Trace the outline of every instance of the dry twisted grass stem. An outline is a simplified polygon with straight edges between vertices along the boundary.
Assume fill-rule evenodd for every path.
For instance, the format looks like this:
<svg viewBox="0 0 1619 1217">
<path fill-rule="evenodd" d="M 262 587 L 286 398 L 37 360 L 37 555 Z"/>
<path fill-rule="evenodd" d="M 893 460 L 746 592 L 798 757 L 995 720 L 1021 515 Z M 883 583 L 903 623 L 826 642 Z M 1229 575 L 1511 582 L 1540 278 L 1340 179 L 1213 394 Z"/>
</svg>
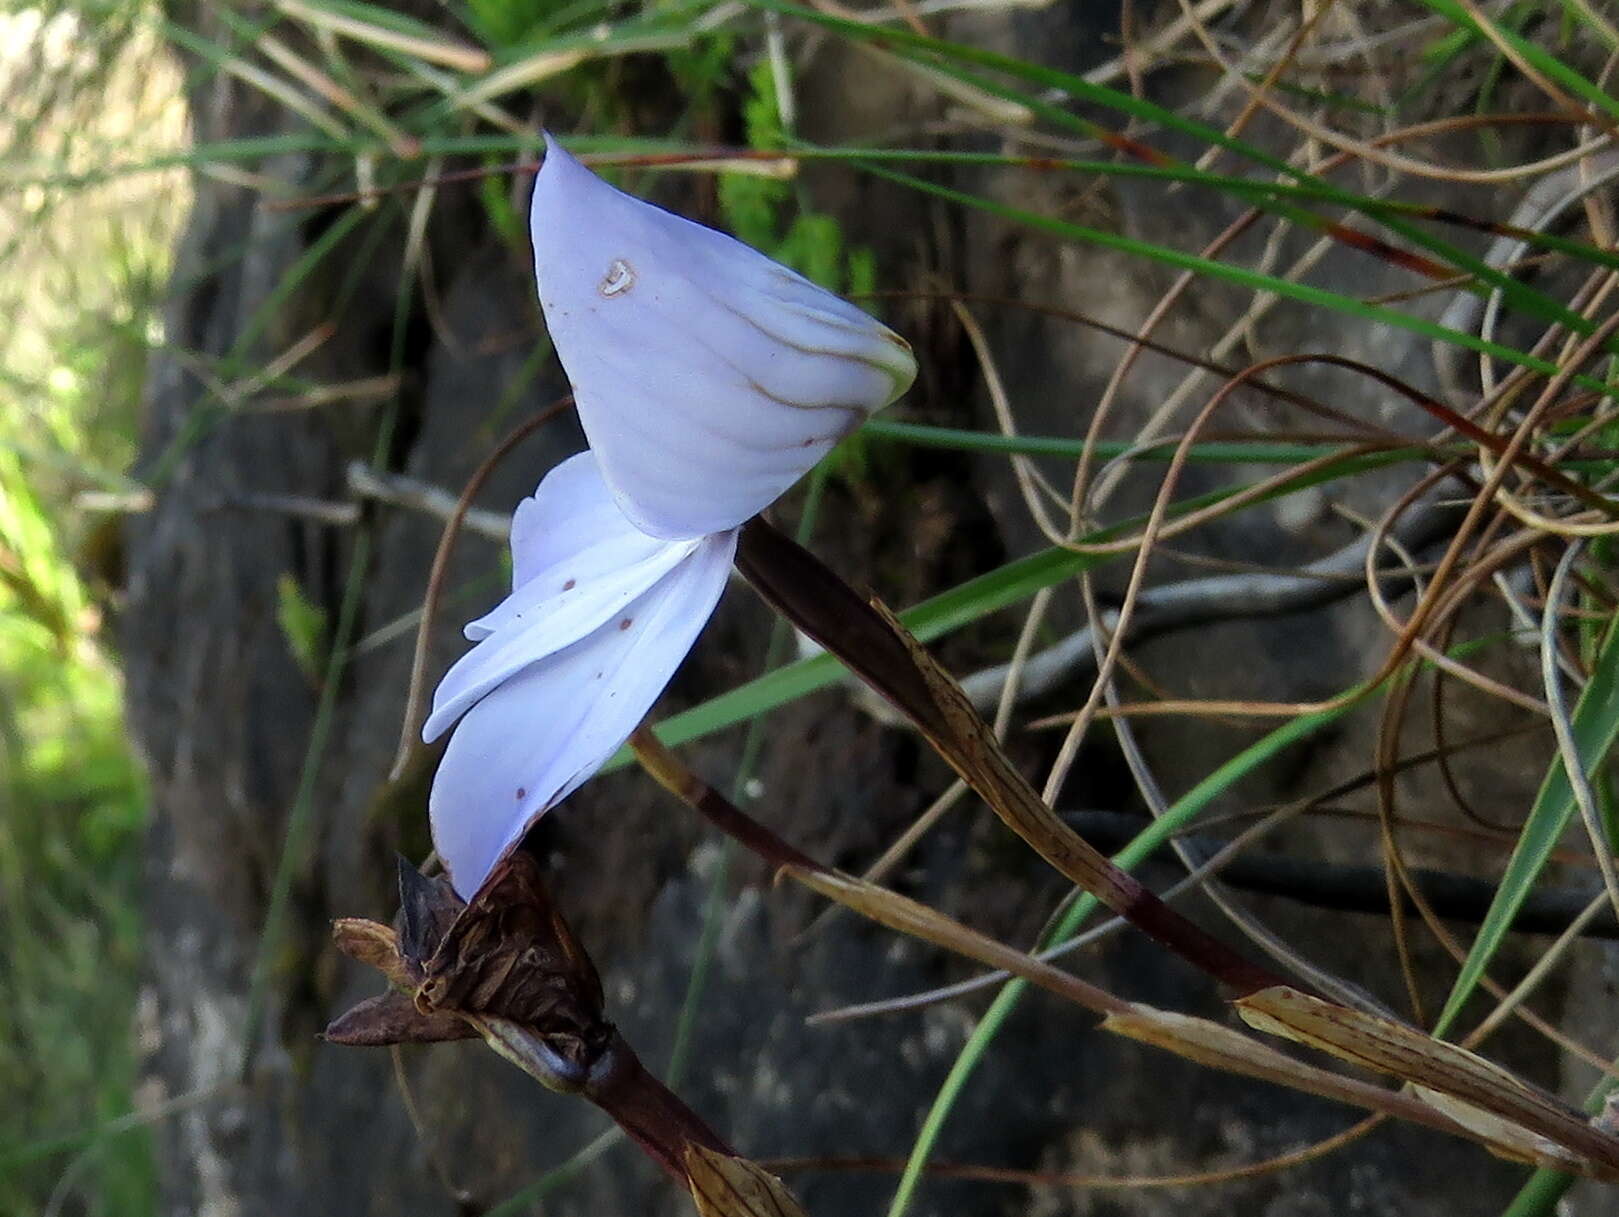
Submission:
<svg viewBox="0 0 1619 1217">
<path fill-rule="evenodd" d="M 1421 632 L 1435 612 L 1434 590 L 1443 584 L 1460 559 L 1461 547 L 1489 500 L 1488 484 L 1471 502 L 1468 512 L 1435 571 L 1433 581 L 1420 596 L 1410 619 L 1396 629 L 1395 644 L 1376 673 L 1355 689 L 1325 701 L 1302 703 L 1262 703 L 1231 701 L 1164 702 L 1114 707 L 1112 713 L 1153 714 L 1200 712 L 1291 716 L 1328 710 L 1362 698 L 1395 673 L 1413 649 L 1472 682 L 1486 680 L 1445 656 L 1436 654 L 1422 642 Z M 1400 382 L 1375 369 L 1367 369 L 1350 361 L 1328 356 L 1292 356 L 1257 364 L 1223 386 L 1198 415 L 1200 423 L 1239 386 L 1243 378 L 1279 364 L 1321 361 L 1364 370 L 1377 379 L 1398 387 Z M 1385 536 L 1407 505 L 1452 470 L 1442 467 L 1405 496 L 1386 515 L 1377 532 Z M 1100 715 L 1098 684 L 1080 712 L 1043 719 L 1036 725 L 1083 724 Z M 1367 585 L 1374 598 L 1379 598 L 1377 544 L 1367 547 Z M 1508 461 L 1517 457 L 1523 434 L 1521 429 L 1504 447 L 1504 460 L 1492 474 L 1497 483 L 1504 478 Z M 1497 684 L 1496 690 L 1530 708 L 1543 709 L 1538 701 Z M 1128 606 L 1138 588 L 1142 563 L 1138 558 L 1124 602 Z M 1157 536 L 1154 521 L 1167 497 L 1162 489 L 1147 531 Z M 1178 521 L 1175 530 L 1182 530 L 1198 513 L 1192 513 Z M 1182 458 L 1190 442 L 1184 438 L 1176 456 Z M 1396 625 L 1391 614 L 1386 615 L 1392 629 Z M 1164 486 L 1171 486 L 1171 477 L 1166 475 Z M 1068 743 L 1075 740 L 1071 729 Z M 1116 627 L 1115 639 L 1123 631 Z"/>
<path fill-rule="evenodd" d="M 1423 1020 L 1422 1008 L 1400 895 L 1409 900 L 1436 940 L 1460 963 L 1467 953 L 1448 931 L 1412 876 L 1394 829 L 1398 821 L 1392 777 L 1398 763 L 1399 726 L 1414 683 L 1409 671 L 1393 684 L 1386 701 L 1378 738 L 1378 817 L 1390 891 L 1391 923 L 1412 1006 L 1418 1020 Z M 1491 545 L 1445 589 L 1430 619 L 1429 630 L 1446 630 L 1461 607 L 1496 569 L 1517 559 L 1545 538 L 1526 532 Z M 1534 984 L 1549 971 L 1549 962 L 1524 980 L 1511 995 L 1490 977 L 1481 977 L 1481 986 L 1501 1000 L 1495 1015 L 1467 1041 L 1477 1043 L 1510 1012 L 1568 1054 L 1605 1071 L 1607 1059 L 1524 1006 L 1523 1001 Z M 1490 693 L 1522 704 L 1525 696 L 1462 668 L 1463 678 Z M 1439 648 L 1414 638 L 1414 646 L 1431 658 L 1439 654 Z M 1539 714 L 1548 713 L 1544 703 L 1530 701 Z M 1386 606 L 1379 601 L 1379 609 L 1396 629 Z M 1398 503 L 1385 519 L 1385 527 L 1402 505 Z M 1601 858 L 1605 870 L 1611 870 L 1611 859 Z"/>
<path fill-rule="evenodd" d="M 1613 120 L 1580 105 L 1551 85 L 1543 90 L 1568 113 L 1577 114 L 1580 122 L 1597 122 L 1610 128 L 1610 132 L 1566 152 L 1534 162 L 1481 171 L 1456 165 L 1441 165 L 1382 150 L 1388 136 L 1372 141 L 1359 140 L 1313 119 L 1269 95 L 1263 88 L 1250 82 L 1237 65 L 1231 63 L 1204 24 L 1198 21 L 1187 0 L 1178 0 L 1201 44 L 1220 70 L 1253 98 L 1259 105 L 1306 137 L 1318 141 L 1341 152 L 1404 174 L 1460 182 L 1496 184 L 1517 180 L 1569 164 L 1608 144 Z M 1487 33 L 1495 27 L 1485 26 Z"/>
<path fill-rule="evenodd" d="M 454 512 L 446 522 L 431 566 L 424 594 L 401 725 L 401 732 L 388 782 L 398 782 L 408 767 L 413 752 L 419 745 L 417 737 L 424 699 L 429 641 L 450 558 L 464 519 L 473 501 L 495 469 L 522 441 L 548 423 L 572 404 L 571 395 L 552 404 L 533 417 L 516 426 L 475 469 L 457 500 Z"/>
<path fill-rule="evenodd" d="M 1163 527 L 1172 497 L 1192 444 L 1228 395 L 1223 389 L 1203 407 L 1182 438 L 1166 469 L 1146 524 L 1142 532 L 1134 561 L 1111 635 L 1097 661 L 1097 673 L 1085 702 L 1076 715 L 1059 749 L 1058 758 L 1051 764 L 1041 797 L 1048 803 L 1055 802 L 1106 689 L 1110 687 L 1112 673 L 1121 653 L 1135 607 L 1142 588 L 1154 544 Z M 1093 638 L 1097 638 L 1098 618 L 1092 617 Z"/>
<path fill-rule="evenodd" d="M 1372 1114 L 1331 1137 L 1252 1163 L 1200 1172 L 1155 1176 L 1105 1176 L 938 1162 L 930 1162 L 924 1170 L 932 1177 L 1054 1188 L 1070 1188 L 1092 1190 L 1149 1190 L 1198 1187 L 1270 1175 L 1306 1164 L 1358 1141 L 1387 1121 L 1388 1116 Z M 759 1160 L 762 1167 L 779 1173 L 819 1171 L 870 1171 L 897 1172 L 905 1166 L 904 1160 L 877 1158 L 784 1158 Z"/>
<path fill-rule="evenodd" d="M 1543 681 L 1561 763 L 1592 846 L 1592 851 L 1613 907 L 1619 912 L 1619 873 L 1616 869 L 1595 793 L 1576 739 L 1565 697 L 1558 662 L 1558 628 L 1567 596 L 1571 573 L 1582 552 L 1584 540 L 1576 539 L 1567 546 L 1555 569 L 1547 595 L 1540 642 Z"/>
</svg>

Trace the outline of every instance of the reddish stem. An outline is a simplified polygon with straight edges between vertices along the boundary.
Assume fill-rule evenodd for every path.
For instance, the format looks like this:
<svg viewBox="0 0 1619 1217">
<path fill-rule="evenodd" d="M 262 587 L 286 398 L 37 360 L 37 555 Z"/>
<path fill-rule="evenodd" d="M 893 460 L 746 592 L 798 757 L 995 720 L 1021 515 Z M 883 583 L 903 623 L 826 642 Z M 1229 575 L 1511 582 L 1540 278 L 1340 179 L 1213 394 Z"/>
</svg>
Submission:
<svg viewBox="0 0 1619 1217">
<path fill-rule="evenodd" d="M 695 1112 L 644 1067 L 627 1042 L 617 1033 L 592 1067 L 582 1093 L 615 1120 L 627 1135 L 669 1174 L 685 1186 L 689 1180 L 684 1162 L 686 1146 L 696 1144 L 731 1157 L 736 1154 Z"/>
</svg>

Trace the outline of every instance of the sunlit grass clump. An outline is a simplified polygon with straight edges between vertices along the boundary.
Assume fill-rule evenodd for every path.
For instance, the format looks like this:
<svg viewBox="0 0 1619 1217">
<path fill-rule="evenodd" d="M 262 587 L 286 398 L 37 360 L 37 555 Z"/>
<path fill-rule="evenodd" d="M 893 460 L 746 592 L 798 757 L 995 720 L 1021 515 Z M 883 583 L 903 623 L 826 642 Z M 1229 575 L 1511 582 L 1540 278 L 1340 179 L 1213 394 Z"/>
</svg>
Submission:
<svg viewBox="0 0 1619 1217">
<path fill-rule="evenodd" d="M 168 150 L 184 136 L 179 80 L 165 49 L 131 4 L 83 15 L 59 6 L 21 7 L 0 18 L 0 303 L 7 324 L 0 331 L 0 731 L 0 1090 L 0 1213 L 21 1217 L 47 1211 L 138 1217 L 152 1208 L 154 1179 L 147 1136 L 129 1116 L 136 1110 L 142 866 L 146 797 L 122 726 L 122 681 L 109 630 L 118 566 L 120 518 L 92 508 L 127 501 L 148 352 L 162 337 L 157 308 L 188 190 L 176 172 L 82 188 L 71 180 L 117 155 Z"/>
</svg>

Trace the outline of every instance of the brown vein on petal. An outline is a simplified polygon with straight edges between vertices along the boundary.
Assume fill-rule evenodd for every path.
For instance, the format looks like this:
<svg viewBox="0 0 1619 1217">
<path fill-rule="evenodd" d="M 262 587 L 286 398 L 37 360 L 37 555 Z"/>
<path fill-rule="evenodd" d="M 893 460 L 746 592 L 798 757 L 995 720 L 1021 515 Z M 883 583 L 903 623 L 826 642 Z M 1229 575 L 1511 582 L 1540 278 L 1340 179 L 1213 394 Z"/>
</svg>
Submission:
<svg viewBox="0 0 1619 1217">
<path fill-rule="evenodd" d="M 891 375 L 886 367 L 874 359 L 852 352 L 805 345 L 774 332 L 759 321 L 713 293 L 704 291 L 711 301 L 738 318 L 772 341 L 808 355 L 852 360 L 873 368 L 887 375 Z M 857 327 L 852 323 L 845 323 L 840 319 L 827 323 L 832 328 L 845 328 L 852 336 L 869 339 L 875 335 L 889 341 L 897 340 L 906 355 L 911 357 L 912 351 L 908 342 L 882 323 L 870 317 L 868 326 Z"/>
<path fill-rule="evenodd" d="M 849 360 L 871 369 L 898 386 L 900 378 L 893 369 L 876 358 L 856 353 L 804 345 L 774 332 L 759 321 L 688 276 L 676 275 L 693 291 L 735 317 L 770 341 L 810 356 Z M 803 410 L 842 409 L 852 410 L 858 418 L 871 412 L 866 406 L 834 402 L 811 404 L 786 400 L 764 389 L 726 353 L 705 340 L 700 331 L 692 331 L 691 338 L 769 400 L 788 408 Z M 856 338 L 875 338 L 895 346 L 914 364 L 914 354 L 908 341 L 874 318 L 868 318 L 869 326 L 857 326 L 840 318 L 826 317 L 824 323 L 833 328 L 842 328 Z M 758 452 L 772 449 L 753 449 Z"/>
<path fill-rule="evenodd" d="M 828 410 L 846 410 L 858 415 L 866 412 L 864 407 L 836 401 L 816 404 L 810 404 L 790 401 L 774 394 L 736 365 L 727 361 L 728 365 L 741 377 L 748 386 L 769 400 L 785 407 L 807 411 Z"/>
</svg>

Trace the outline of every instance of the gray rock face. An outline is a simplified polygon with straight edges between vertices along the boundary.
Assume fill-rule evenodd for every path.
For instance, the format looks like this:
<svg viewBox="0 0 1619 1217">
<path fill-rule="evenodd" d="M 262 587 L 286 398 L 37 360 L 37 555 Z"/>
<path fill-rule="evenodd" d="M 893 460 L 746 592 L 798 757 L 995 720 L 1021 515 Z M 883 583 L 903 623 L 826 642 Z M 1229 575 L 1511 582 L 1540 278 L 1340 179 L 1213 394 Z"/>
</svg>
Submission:
<svg viewBox="0 0 1619 1217">
<path fill-rule="evenodd" d="M 412 304 L 397 413 L 366 406 L 261 416 L 224 407 L 180 360 L 160 360 L 151 386 L 146 465 L 167 475 L 157 509 L 131 527 L 125 636 L 131 721 L 151 771 L 157 815 L 150 846 L 151 987 L 161 1037 L 148 1069 L 169 1095 L 203 1094 L 161 1129 L 165 1213 L 233 1217 L 294 1213 L 439 1215 L 482 1212 L 587 1145 L 605 1126 L 592 1108 L 542 1092 L 476 1044 L 388 1052 L 333 1048 L 313 1038 L 328 1018 L 377 986 L 328 948 L 332 915 L 392 916 L 391 853 L 425 853 L 425 788 L 381 803 L 409 670 L 409 635 L 375 642 L 417 608 L 440 526 L 415 514 L 372 505 L 344 529 L 253 505 L 272 495 L 342 500 L 347 462 L 368 457 L 386 427 L 388 465 L 454 491 L 511 424 L 564 390 L 553 364 L 525 373 L 542 333 L 523 256 L 486 233 L 469 198 L 447 191 L 428 233 L 436 312 Z M 679 1092 L 742 1151 L 754 1156 L 903 1156 L 985 999 L 862 1022 L 806 1027 L 813 1012 L 962 978 L 961 965 L 845 917 L 799 944 L 816 904 L 739 857 L 724 878 L 713 968 L 696 1010 Z M 1349 1127 L 1353 1112 L 1216 1076 L 1094 1033 L 1089 1017 L 1036 994 L 1017 1012 L 953 1112 L 939 1158 L 1108 1177 L 1216 1171 L 1276 1154 Z M 535 833 L 561 902 L 602 969 L 611 1010 L 650 1067 L 667 1062 L 721 849 L 709 832 L 637 774 L 594 781 Z M 324 321 L 340 329 L 299 371 L 316 381 L 385 372 L 402 234 L 355 235 L 287 300 L 274 295 L 279 278 L 337 216 L 263 211 L 238 188 L 201 180 L 168 318 L 170 344 L 204 358 L 272 355 Z M 1237 1183 L 1151 1190 L 929 1182 L 915 1214 L 1130 1215 L 1491 1214 L 1514 1192 L 1522 1170 L 1427 1132 L 1385 1128 L 1318 1163 Z M 762 819 L 826 862 L 862 866 L 943 788 L 949 777 L 909 734 L 876 725 L 833 691 L 770 716 L 754 806 Z M 884 452 L 882 503 L 836 490 L 819 552 L 901 605 L 1039 544 L 1003 465 L 911 450 Z M 1059 303 L 1132 326 L 1170 280 L 1136 260 L 1054 243 L 996 220 L 827 173 L 814 184 L 857 240 L 878 242 L 899 285 L 941 267 L 972 290 Z M 1188 694 L 1306 697 L 1336 692 L 1375 663 L 1382 627 L 1358 608 L 1236 624 L 1155 641 L 1140 658 Z M 1013 942 L 1032 939 L 1063 886 L 978 806 L 963 806 L 934 833 L 898 881 L 902 888 Z M 1072 435 L 1094 407 L 1119 344 L 1033 313 L 979 309 L 1028 432 Z M 337 621 L 353 564 L 361 567 L 355 650 L 309 754 L 321 694 L 294 664 L 276 617 L 277 580 L 288 575 Z M 1385 923 L 1257 899 L 1252 906 L 1319 963 L 1394 1001 L 1402 994 Z M 684 1199 L 621 1144 L 530 1208 L 557 1217 L 687 1212 Z M 925 104 L 850 56 L 825 53 L 805 83 L 818 127 L 857 135 Z M 736 587 L 667 698 L 672 709 L 757 672 L 770 618 Z M 1217 996 L 1190 971 L 1127 934 L 1084 957 L 1086 977 L 1128 996 L 1191 1012 L 1217 1013 Z M 937 421 L 972 426 L 987 417 L 974 366 L 942 308 L 894 318 L 924 344 L 920 405 Z M 1244 516 L 1201 540 L 1208 552 L 1278 562 L 1315 556 L 1351 539 L 1351 529 L 1313 504 Z M 961 22 L 957 35 L 1077 65 L 1095 53 L 1096 20 L 1074 6 Z M 1364 769 L 1375 721 L 1315 741 L 1242 792 L 1249 807 L 1296 796 Z M 1105 202 L 1109 223 L 1188 248 L 1229 219 L 1198 199 L 1116 184 Z M 466 536 L 453 562 L 431 653 L 435 675 L 460 651 L 457 627 L 500 595 L 498 547 Z M 249 992 L 281 845 L 306 767 L 309 820 L 298 846 L 283 946 L 263 962 L 265 1006 L 250 1044 Z M 1253 733 L 1162 724 L 1142 735 L 1161 782 L 1178 793 Z M 811 1214 L 876 1213 L 886 1204 L 893 1175 L 821 1171 L 789 1178 Z M 559 423 L 528 442 L 493 478 L 478 503 L 506 511 L 579 436 Z M 217 83 L 195 101 L 200 140 L 267 130 L 273 119 L 248 92 Z M 1072 806 L 1117 806 L 1130 795 L 1118 761 L 1098 744 L 1064 796 Z M 1543 752 L 1504 747 L 1480 783 L 1497 806 L 1523 806 Z M 963 184 L 1036 210 L 1087 205 L 1040 176 L 985 174 Z M 1165 339 L 1191 349 L 1215 339 L 1246 302 L 1214 291 L 1176 319 Z M 1351 377 L 1308 371 L 1299 378 L 1352 412 L 1409 425 L 1404 409 Z M 1155 356 L 1125 385 L 1115 434 L 1146 420 L 1180 373 Z M 1265 351 L 1346 344 L 1297 308 L 1265 324 Z M 1345 291 L 1370 294 L 1397 286 L 1389 272 L 1352 253 L 1332 253 L 1325 275 Z M 1420 381 L 1429 377 L 1425 344 L 1387 333 L 1356 352 Z M 1296 829 L 1294 844 L 1365 862 L 1369 833 Z M 737 766 L 739 731 L 694 749 L 695 767 L 722 784 Z M 944 647 L 962 669 L 1005 654 L 989 628 Z M 1500 1055 L 1555 1085 L 1551 1059 L 1530 1041 L 1502 1040 Z M 312 189 L 318 167 L 292 159 L 266 171 Z M 1613 1000 L 1611 966 L 1581 994 L 1584 1009 Z M 1015 741 L 1020 760 L 1049 761 L 1052 742 L 1040 735 Z M 1413 807 L 1437 796 L 1435 780 L 1401 779 Z M 1429 997 L 1442 993 L 1450 965 L 1433 949 Z M 1116 504 L 1139 507 L 1151 486 L 1131 479 Z M 1245 423 L 1272 408 L 1243 398 Z"/>
</svg>

